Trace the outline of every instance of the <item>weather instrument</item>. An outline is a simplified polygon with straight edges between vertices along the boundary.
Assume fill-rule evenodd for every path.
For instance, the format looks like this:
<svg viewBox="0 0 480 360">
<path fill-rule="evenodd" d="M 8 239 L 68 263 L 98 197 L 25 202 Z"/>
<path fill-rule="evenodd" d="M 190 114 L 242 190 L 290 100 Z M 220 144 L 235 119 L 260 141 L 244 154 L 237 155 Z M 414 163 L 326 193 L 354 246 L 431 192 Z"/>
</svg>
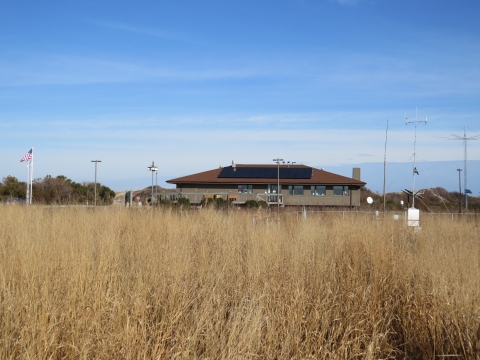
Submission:
<svg viewBox="0 0 480 360">
<path fill-rule="evenodd" d="M 409 121 L 407 115 L 405 115 L 405 121 L 406 125 L 410 124 L 410 123 L 414 124 L 415 128 L 414 147 L 414 151 L 413 155 L 414 159 L 413 166 L 413 178 L 412 193 L 415 193 L 415 175 L 419 174 L 416 167 L 416 148 L 417 128 L 418 124 L 422 123 L 427 124 L 427 116 L 425 116 L 425 120 L 419 120 L 417 119 L 418 113 L 418 108 L 416 108 L 416 117 L 414 121 L 413 120 Z M 414 208 L 414 201 L 415 197 L 414 195 L 412 202 L 412 208 Z"/>
<path fill-rule="evenodd" d="M 412 196 L 412 207 L 407 209 L 408 226 L 411 226 L 419 228 L 419 219 L 420 215 L 419 210 L 414 207 L 415 200 L 416 196 L 415 187 L 415 175 L 419 175 L 418 171 L 416 167 L 416 140 L 417 128 L 418 124 L 422 123 L 427 124 L 427 115 L 424 120 L 418 120 L 418 108 L 416 108 L 416 116 L 415 121 L 408 121 L 407 115 L 405 115 L 405 122 L 407 126 L 410 123 L 414 124 L 415 128 L 414 148 L 414 152 L 413 157 L 414 157 L 413 168 L 413 179 L 412 192 L 411 190 Z"/>
<path fill-rule="evenodd" d="M 464 187 L 465 195 L 464 193 L 465 199 L 464 198 L 465 205 L 465 209 L 468 209 L 468 193 L 471 193 L 469 189 L 467 187 L 467 141 L 472 140 L 478 140 L 480 139 L 480 135 L 469 137 L 467 137 L 466 132 L 466 128 L 464 125 L 464 135 L 463 137 L 456 135 L 452 134 L 451 136 L 446 138 L 448 140 L 463 140 L 464 144 Z"/>
</svg>

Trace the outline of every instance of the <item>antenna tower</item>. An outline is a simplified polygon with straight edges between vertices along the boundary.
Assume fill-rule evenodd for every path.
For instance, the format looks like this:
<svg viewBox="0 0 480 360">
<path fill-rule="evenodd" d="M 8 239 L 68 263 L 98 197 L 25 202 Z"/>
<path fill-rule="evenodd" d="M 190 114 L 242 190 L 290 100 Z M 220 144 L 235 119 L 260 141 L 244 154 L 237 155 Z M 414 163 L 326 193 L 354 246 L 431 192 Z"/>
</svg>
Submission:
<svg viewBox="0 0 480 360">
<path fill-rule="evenodd" d="M 389 119 L 387 118 L 386 137 L 385 142 L 384 161 L 384 176 L 383 193 L 384 211 L 384 216 L 386 212 L 386 157 L 387 147 L 388 131 L 388 127 Z"/>
<path fill-rule="evenodd" d="M 415 174 L 418 174 L 418 172 L 415 165 L 416 165 L 416 138 L 417 128 L 418 124 L 422 123 L 426 124 L 428 119 L 427 120 L 427 116 L 425 116 L 425 120 L 419 120 L 417 119 L 418 113 L 418 106 L 416 109 L 416 116 L 415 121 L 408 121 L 408 118 L 406 114 L 405 117 L 405 121 L 406 125 L 413 123 L 415 127 L 414 151 L 413 175 L 413 179 L 412 194 L 413 192 L 412 199 L 413 197 L 412 204 L 412 208 L 414 208 L 415 197 L 415 193 L 414 189 L 415 185 Z"/>
<path fill-rule="evenodd" d="M 448 137 L 445 139 L 450 140 L 463 140 L 464 144 L 464 190 L 465 192 L 464 197 L 465 209 L 468 209 L 468 198 L 467 189 L 468 191 L 467 184 L 467 141 L 472 140 L 478 140 L 480 139 L 480 135 L 475 136 L 471 137 L 467 137 L 466 132 L 466 126 L 464 126 L 464 135 L 463 137 L 456 135 L 452 134 L 451 137 Z"/>
</svg>

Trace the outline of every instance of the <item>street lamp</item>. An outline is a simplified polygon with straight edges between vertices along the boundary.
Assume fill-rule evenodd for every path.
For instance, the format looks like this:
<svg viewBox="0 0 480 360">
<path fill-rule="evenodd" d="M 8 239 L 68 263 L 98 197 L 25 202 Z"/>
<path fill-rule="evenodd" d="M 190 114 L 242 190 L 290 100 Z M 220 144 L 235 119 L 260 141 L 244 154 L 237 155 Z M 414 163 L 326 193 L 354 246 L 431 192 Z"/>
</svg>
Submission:
<svg viewBox="0 0 480 360">
<path fill-rule="evenodd" d="M 462 200 L 461 183 L 461 173 L 462 169 L 458 168 L 457 170 L 459 175 L 459 195 L 460 199 L 459 204 L 459 214 L 461 214 Z"/>
<path fill-rule="evenodd" d="M 95 162 L 95 189 L 94 187 L 95 191 L 94 205 L 96 208 L 97 191 L 96 193 L 97 176 L 97 163 L 102 161 L 100 160 L 93 160 L 90 162 Z"/>
<path fill-rule="evenodd" d="M 152 182 L 151 199 L 151 203 L 153 207 L 154 196 L 153 185 L 153 176 L 154 172 L 158 171 L 158 168 L 154 166 L 154 161 L 152 161 L 152 165 L 148 167 L 149 171 L 153 172 L 152 173 Z"/>
<path fill-rule="evenodd" d="M 155 198 L 157 202 L 158 198 L 158 168 L 155 173 L 156 174 L 156 178 L 155 193 Z"/>
<path fill-rule="evenodd" d="M 279 196 L 280 192 L 279 175 L 279 166 L 281 161 L 283 161 L 283 159 L 277 158 L 272 160 L 277 163 L 277 212 L 279 212 L 279 205 L 280 207 L 279 200 L 280 200 Z"/>
</svg>

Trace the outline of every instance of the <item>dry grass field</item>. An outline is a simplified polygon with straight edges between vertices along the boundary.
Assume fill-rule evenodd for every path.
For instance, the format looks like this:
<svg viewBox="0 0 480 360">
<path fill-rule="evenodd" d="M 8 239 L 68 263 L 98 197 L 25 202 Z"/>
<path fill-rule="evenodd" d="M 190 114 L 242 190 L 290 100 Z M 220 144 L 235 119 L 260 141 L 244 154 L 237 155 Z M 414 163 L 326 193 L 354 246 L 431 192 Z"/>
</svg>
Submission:
<svg viewBox="0 0 480 360">
<path fill-rule="evenodd" d="M 400 222 L 377 220 L 361 215 L 342 218 L 337 214 L 310 215 L 306 220 L 284 217 L 280 225 L 273 221 L 252 225 L 252 214 L 245 211 L 218 212 L 210 210 L 182 212 L 141 209 L 105 208 L 100 209 L 20 207 L 2 206 L 0 210 L 0 359 L 403 359 L 480 359 L 480 222 L 472 218 L 467 222 L 454 222 L 432 217 L 422 220 L 423 231 L 415 235 Z"/>
</svg>

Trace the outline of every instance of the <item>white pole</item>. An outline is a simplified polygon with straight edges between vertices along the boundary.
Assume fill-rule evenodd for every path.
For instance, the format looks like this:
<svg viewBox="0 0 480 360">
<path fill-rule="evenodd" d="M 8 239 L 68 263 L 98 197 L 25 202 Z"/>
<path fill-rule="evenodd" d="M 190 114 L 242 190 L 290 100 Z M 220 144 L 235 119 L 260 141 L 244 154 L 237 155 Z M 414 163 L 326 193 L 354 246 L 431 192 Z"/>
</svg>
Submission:
<svg viewBox="0 0 480 360">
<path fill-rule="evenodd" d="M 34 155 L 34 146 L 32 146 L 32 156 L 31 163 L 30 180 L 30 194 L 29 203 L 32 204 L 32 200 L 33 186 L 33 173 Z"/>
<path fill-rule="evenodd" d="M 383 210 L 385 216 L 386 210 L 386 157 L 387 145 L 388 133 L 388 129 L 389 119 L 387 118 L 386 137 L 385 143 L 384 160 L 384 177 L 383 192 L 384 212 Z"/>
<path fill-rule="evenodd" d="M 95 209 L 96 207 L 97 195 L 96 187 L 97 185 L 97 166 L 98 162 L 101 162 L 101 160 L 93 160 L 90 162 L 95 162 L 95 183 L 94 190 L 95 188 L 95 193 L 94 198 L 95 196 L 94 205 Z"/>
<path fill-rule="evenodd" d="M 29 184 L 30 172 L 30 168 L 29 161 L 26 166 L 27 172 L 26 190 L 26 196 L 25 200 L 27 205 L 29 204 L 29 193 L 30 189 Z"/>
<path fill-rule="evenodd" d="M 465 198 L 464 200 L 465 208 L 467 211 L 468 207 L 468 195 L 466 191 L 467 187 L 467 143 L 466 130 L 466 126 L 464 126 L 464 187 L 465 195 L 464 193 Z"/>
</svg>

